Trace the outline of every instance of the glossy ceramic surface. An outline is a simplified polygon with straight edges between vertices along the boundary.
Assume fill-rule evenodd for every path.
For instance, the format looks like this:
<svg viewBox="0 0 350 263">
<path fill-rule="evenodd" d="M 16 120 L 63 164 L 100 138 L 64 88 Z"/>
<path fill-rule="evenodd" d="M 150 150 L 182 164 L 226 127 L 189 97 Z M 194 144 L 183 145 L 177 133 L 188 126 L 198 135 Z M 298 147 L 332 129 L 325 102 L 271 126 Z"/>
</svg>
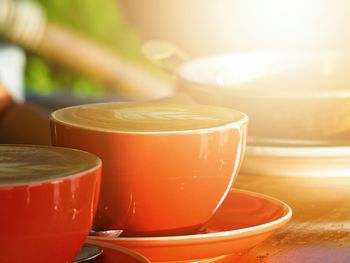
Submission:
<svg viewBox="0 0 350 263">
<path fill-rule="evenodd" d="M 246 174 L 282 176 L 300 176 L 327 177 L 331 175 L 336 176 L 349 176 L 350 160 L 350 146 L 275 146 L 247 146 L 245 155 L 241 171 Z"/>
<path fill-rule="evenodd" d="M 91 227 L 96 210 L 100 186 L 101 168 L 101 161 L 94 155 L 96 161 L 95 165 L 79 173 L 66 175 L 62 177 L 49 180 L 45 178 L 45 166 L 37 165 L 38 174 L 42 173 L 42 179 L 34 182 L 0 185 L 0 224 L 1 228 L 0 241 L 0 262 L 9 263 L 36 263 L 40 262 L 61 263 L 71 262 L 79 251 Z M 50 149 L 55 147 L 31 146 L 21 146 L 22 151 L 25 147 Z M 92 155 L 85 152 L 79 151 L 81 155 Z M 6 167 L 0 171 L 4 173 L 10 167 Z M 30 168 L 31 164 L 27 164 L 23 169 Z M 61 149 L 65 151 L 77 151 L 69 149 Z"/>
<path fill-rule="evenodd" d="M 131 133 L 97 131 L 70 126 L 52 119 L 51 124 L 53 141 L 55 145 L 85 150 L 93 153 L 100 157 L 104 164 L 101 197 L 95 224 L 96 229 L 123 229 L 124 234 L 130 236 L 168 235 L 190 233 L 199 229 L 212 215 L 219 206 L 228 192 L 240 167 L 245 146 L 247 119 L 245 115 L 241 114 L 241 120 L 226 125 L 213 128 L 184 131 Z"/>
<path fill-rule="evenodd" d="M 103 251 L 102 255 L 98 257 L 99 258 L 93 261 L 95 263 L 147 263 L 151 262 L 148 259 L 141 255 L 136 252 L 126 248 L 108 243 L 106 242 L 91 240 L 87 240 L 85 244 L 90 245 L 97 246 L 103 250 Z"/>
<path fill-rule="evenodd" d="M 251 192 L 239 190 L 233 190 L 229 194 L 214 216 L 204 226 L 201 231 L 193 235 L 141 238 L 119 237 L 118 238 L 88 237 L 89 240 L 101 240 L 132 249 L 146 256 L 153 262 L 231 262 L 247 249 L 253 247 L 267 238 L 276 230 L 288 222 L 292 213 L 290 208 L 285 204 L 275 199 Z"/>
</svg>

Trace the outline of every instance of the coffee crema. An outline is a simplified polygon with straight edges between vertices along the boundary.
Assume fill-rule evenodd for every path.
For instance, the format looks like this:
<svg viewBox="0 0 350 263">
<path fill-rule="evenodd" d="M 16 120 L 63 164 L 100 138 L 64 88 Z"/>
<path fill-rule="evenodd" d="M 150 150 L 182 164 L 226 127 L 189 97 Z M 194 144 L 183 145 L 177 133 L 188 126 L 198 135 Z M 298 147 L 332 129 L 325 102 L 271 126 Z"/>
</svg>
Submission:
<svg viewBox="0 0 350 263">
<path fill-rule="evenodd" d="M 164 132 L 194 130 L 217 127 L 244 119 L 245 115 L 232 109 L 205 105 L 189 105 L 171 104 L 164 102 L 143 102 L 141 103 L 111 103 L 93 104 L 71 107 L 58 110 L 52 114 L 52 118 L 56 121 L 62 122 L 68 125 L 95 130 L 99 130 L 111 132 Z"/>
<path fill-rule="evenodd" d="M 9 145 L 0 145 L 0 185 L 9 185 L 27 183 L 38 182 L 50 180 L 78 174 L 84 172 L 100 165 L 101 161 L 95 156 L 89 153 L 77 150 L 61 148 L 57 147 L 41 146 Z"/>
</svg>

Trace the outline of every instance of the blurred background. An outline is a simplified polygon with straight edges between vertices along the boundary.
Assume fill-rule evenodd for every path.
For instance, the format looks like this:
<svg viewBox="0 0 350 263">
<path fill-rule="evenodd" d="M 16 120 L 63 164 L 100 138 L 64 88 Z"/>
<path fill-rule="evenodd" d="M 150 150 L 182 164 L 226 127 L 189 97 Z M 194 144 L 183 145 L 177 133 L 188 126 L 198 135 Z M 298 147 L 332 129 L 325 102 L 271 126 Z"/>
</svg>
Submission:
<svg viewBox="0 0 350 263">
<path fill-rule="evenodd" d="M 88 40 L 92 40 L 102 44 L 116 53 L 128 59 L 145 66 L 146 68 L 150 66 L 140 53 L 140 40 L 136 34 L 124 21 L 117 1 L 113 0 L 104 0 L 100 1 L 86 0 L 77 0 L 73 1 L 65 0 L 55 0 L 51 1 L 41 0 L 32 0 L 41 5 L 49 21 L 56 23 L 68 29 L 72 29 L 78 34 L 83 34 Z M 101 98 L 107 95 L 108 91 L 108 87 L 100 81 L 93 78 L 68 69 L 61 65 L 52 62 L 44 57 L 34 53 L 26 51 L 27 62 L 25 72 L 25 82 L 28 92 L 43 95 L 49 95 L 56 92 L 67 91 L 74 96 L 92 98 Z"/>
<path fill-rule="evenodd" d="M 55 0 L 51 1 L 39 0 L 18 1 L 14 0 L 0 0 L 0 7 L 0 56 L 0 77 L 17 101 L 29 100 L 47 106 L 56 106 L 53 104 L 74 104 L 92 101 L 127 100 L 138 98 L 138 90 L 142 83 L 133 83 L 132 78 L 145 78 L 145 86 L 152 85 L 152 81 L 159 79 L 167 81 L 168 77 L 158 68 L 144 57 L 141 52 L 142 41 L 137 33 L 125 20 L 119 2 L 115 0 L 78 0 L 74 1 L 64 0 Z M 125 68 L 131 67 L 130 73 L 126 74 L 130 81 L 122 79 L 123 72 L 118 73 L 120 81 L 108 80 L 103 76 L 95 75 L 93 66 L 84 68 L 84 64 L 94 64 L 93 58 L 97 58 L 96 68 L 100 67 L 102 71 L 108 71 L 108 67 Z M 139 96 L 149 98 L 165 95 L 155 87 L 154 94 L 150 90 L 148 95 Z M 136 85 L 135 91 L 129 86 Z M 88 56 L 95 51 L 96 55 Z M 53 48 L 44 48 L 48 46 L 53 46 Z M 133 92 L 126 92 L 129 88 Z M 79 53 L 75 56 L 69 56 L 76 53 Z M 168 95 L 168 90 L 163 93 Z M 35 39 L 39 35 L 40 40 Z M 74 66 L 75 62 L 79 66 Z"/>
<path fill-rule="evenodd" d="M 175 91 L 170 82 L 172 75 L 166 73 L 145 58 L 141 51 L 142 44 L 147 40 L 156 39 L 168 41 L 193 58 L 231 51 L 271 50 L 282 49 L 346 49 L 350 43 L 350 39 L 347 27 L 350 21 L 348 0 L 319 0 L 315 1 L 287 0 L 267 0 L 263 1 L 253 0 L 181 0 L 173 1 L 151 0 L 140 1 L 134 0 L 71 0 L 0 0 L 1 23 L 0 69 L 2 81 L 10 82 L 10 74 L 23 74 L 14 78 L 7 86 L 22 86 L 25 91 L 13 91 L 15 97 L 22 101 L 25 95 L 29 100 L 52 103 L 59 100 L 99 101 L 110 100 L 125 100 L 161 98 L 173 95 Z M 33 5 L 40 7 L 42 19 L 35 18 L 39 12 Z M 7 6 L 17 6 L 17 12 Z M 41 27 L 33 24 L 41 22 Z M 115 79 L 111 79 L 110 75 L 115 75 Z M 29 36 L 33 36 L 32 44 Z"/>
</svg>

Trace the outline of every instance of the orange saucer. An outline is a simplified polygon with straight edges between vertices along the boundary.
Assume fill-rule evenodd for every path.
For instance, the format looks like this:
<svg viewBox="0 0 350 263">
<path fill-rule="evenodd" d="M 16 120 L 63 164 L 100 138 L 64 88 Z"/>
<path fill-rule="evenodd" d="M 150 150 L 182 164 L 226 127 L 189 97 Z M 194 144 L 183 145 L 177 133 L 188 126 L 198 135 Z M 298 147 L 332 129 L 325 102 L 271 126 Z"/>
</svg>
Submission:
<svg viewBox="0 0 350 263">
<path fill-rule="evenodd" d="M 106 237 L 90 236 L 87 240 L 101 240 L 131 249 L 147 257 L 153 262 L 200 262 L 204 263 L 213 262 L 232 262 L 233 259 L 238 257 L 245 250 L 253 247 L 267 238 L 275 231 L 288 222 L 292 214 L 291 208 L 283 202 L 267 196 L 251 192 L 240 190 L 233 190 L 229 194 L 221 206 L 209 222 L 203 227 L 203 231 L 197 234 L 180 236 L 152 237 L 144 237 L 140 238 L 130 237 Z"/>
<path fill-rule="evenodd" d="M 102 249 L 103 251 L 102 255 L 101 255 L 95 260 L 92 262 L 101 263 L 121 263 L 119 262 L 128 263 L 150 263 L 150 261 L 146 259 L 146 258 L 135 252 L 123 247 L 100 241 L 92 240 L 88 240 L 84 243 L 88 245 L 93 245 L 98 247 Z"/>
</svg>

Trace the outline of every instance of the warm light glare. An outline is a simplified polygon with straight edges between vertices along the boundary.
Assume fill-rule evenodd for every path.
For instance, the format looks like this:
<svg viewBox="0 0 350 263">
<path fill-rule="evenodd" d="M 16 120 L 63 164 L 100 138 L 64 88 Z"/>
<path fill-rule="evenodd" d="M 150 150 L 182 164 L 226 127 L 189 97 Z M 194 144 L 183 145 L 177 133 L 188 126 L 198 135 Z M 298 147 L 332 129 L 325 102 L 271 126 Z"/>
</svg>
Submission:
<svg viewBox="0 0 350 263">
<path fill-rule="evenodd" d="M 240 35 L 245 36 L 247 41 L 251 43 L 255 42 L 256 47 L 262 46 L 281 47 L 318 46 L 330 41 L 330 39 L 337 29 L 336 25 L 339 21 L 337 14 L 331 10 L 337 7 L 336 2 L 320 0 L 311 1 L 289 0 L 282 1 L 278 0 L 261 1 L 257 0 L 249 0 L 247 1 L 240 1 L 239 9 L 240 7 L 239 17 L 235 19 L 240 22 Z"/>
<path fill-rule="evenodd" d="M 147 39 L 163 39 L 174 43 L 192 55 L 199 56 L 230 51 L 296 48 L 350 48 L 350 33 L 349 29 L 350 19 L 350 0 L 344 0 L 204 0 L 178 0 L 174 1 L 154 0 L 141 1 L 137 0 L 123 0 L 125 10 L 133 24 Z"/>
</svg>

